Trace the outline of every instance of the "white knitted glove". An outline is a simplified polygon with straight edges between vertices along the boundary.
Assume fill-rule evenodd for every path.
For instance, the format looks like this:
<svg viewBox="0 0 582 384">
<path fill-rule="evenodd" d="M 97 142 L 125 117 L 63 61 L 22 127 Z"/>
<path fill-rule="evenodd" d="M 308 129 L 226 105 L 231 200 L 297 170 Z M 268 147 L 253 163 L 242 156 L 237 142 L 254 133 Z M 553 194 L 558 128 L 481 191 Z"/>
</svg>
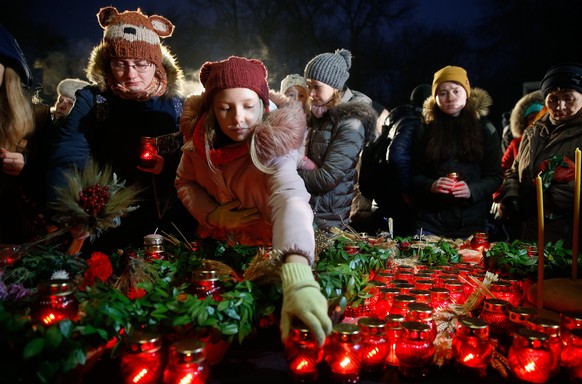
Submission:
<svg viewBox="0 0 582 384">
<path fill-rule="evenodd" d="M 284 343 L 290 332 L 291 323 L 294 318 L 300 319 L 312 332 L 320 346 L 324 344 L 327 335 L 329 335 L 332 329 L 332 322 L 328 314 L 328 305 L 327 300 L 321 292 L 319 284 L 315 281 L 310 266 L 306 264 L 296 263 L 286 263 L 282 265 L 281 275 L 283 292 L 283 301 L 280 326 L 282 340 Z"/>
</svg>

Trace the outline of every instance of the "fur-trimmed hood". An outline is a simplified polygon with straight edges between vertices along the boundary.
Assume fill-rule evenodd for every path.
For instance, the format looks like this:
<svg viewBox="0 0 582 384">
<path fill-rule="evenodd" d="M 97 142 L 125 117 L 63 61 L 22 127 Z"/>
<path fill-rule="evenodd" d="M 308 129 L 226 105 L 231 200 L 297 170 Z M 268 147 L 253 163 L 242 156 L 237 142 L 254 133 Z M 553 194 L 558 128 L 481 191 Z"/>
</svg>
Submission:
<svg viewBox="0 0 582 384">
<path fill-rule="evenodd" d="M 281 94 L 275 93 L 274 102 L 278 107 L 275 111 L 265 113 L 261 122 L 255 125 L 252 133 L 255 146 L 255 153 L 259 161 L 264 164 L 275 157 L 282 156 L 301 147 L 306 129 L 306 117 L 300 102 L 289 99 Z M 186 98 L 182 115 L 180 121 L 180 129 L 184 136 L 186 142 L 197 134 L 193 131 L 198 128 L 199 115 L 206 113 L 202 109 L 204 97 L 203 95 L 191 95 Z M 225 148 L 221 149 L 226 153 Z"/>
<path fill-rule="evenodd" d="M 541 90 L 536 90 L 521 97 L 518 101 L 514 107 L 511 112 L 510 119 L 510 126 L 511 132 L 514 138 L 522 137 L 523 132 L 527 126 L 527 119 L 524 115 L 525 111 L 533 104 L 539 104 L 544 105 L 544 99 Z"/>
<path fill-rule="evenodd" d="M 167 90 L 164 96 L 168 97 L 181 96 L 183 89 L 184 74 L 182 69 L 178 65 L 176 58 L 171 53 L 167 47 L 161 44 L 162 54 L 162 64 L 165 70 L 167 78 Z M 89 62 L 85 70 L 86 76 L 91 82 L 96 84 L 101 92 L 106 92 L 109 88 L 106 81 L 107 76 L 108 64 L 103 54 L 103 42 L 92 49 Z"/>
<path fill-rule="evenodd" d="M 487 116 L 489 113 L 489 109 L 493 103 L 492 99 L 488 92 L 480 88 L 472 88 L 470 96 L 466 103 L 471 103 L 474 105 L 476 113 L 478 119 Z M 426 123 L 432 122 L 434 119 L 434 108 L 439 108 L 436 104 L 436 99 L 432 96 L 428 97 L 423 104 L 423 110 L 422 115 Z"/>
<path fill-rule="evenodd" d="M 369 103 L 363 100 L 354 99 L 348 102 L 341 103 L 336 106 L 329 109 L 328 113 L 333 125 L 338 121 L 354 118 L 361 121 L 365 128 L 366 133 L 365 142 L 372 142 L 375 138 L 375 129 L 378 117 L 377 113 Z"/>
</svg>

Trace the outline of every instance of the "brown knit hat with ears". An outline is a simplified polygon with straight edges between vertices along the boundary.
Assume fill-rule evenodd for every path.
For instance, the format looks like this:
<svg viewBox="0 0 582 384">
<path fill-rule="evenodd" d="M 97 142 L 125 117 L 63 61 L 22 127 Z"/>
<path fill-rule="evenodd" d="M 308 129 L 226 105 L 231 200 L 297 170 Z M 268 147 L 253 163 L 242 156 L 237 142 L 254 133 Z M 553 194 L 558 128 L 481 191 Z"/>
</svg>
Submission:
<svg viewBox="0 0 582 384">
<path fill-rule="evenodd" d="M 163 17 L 157 15 L 147 16 L 142 13 L 139 8 L 137 11 L 126 11 L 120 14 L 115 7 L 109 6 L 101 8 L 97 16 L 100 26 L 104 29 L 103 46 L 103 51 L 107 61 L 113 58 L 120 59 L 125 59 L 146 60 L 155 64 L 158 68 L 162 68 L 162 54 L 160 38 L 170 37 L 174 30 L 174 26 L 170 21 Z"/>
<path fill-rule="evenodd" d="M 449 65 L 437 71 L 434 75 L 432 86 L 432 96 L 435 97 L 436 95 L 436 90 L 441 83 L 448 82 L 455 82 L 462 86 L 465 90 L 467 94 L 467 97 L 470 97 L 471 92 L 470 85 L 466 70 L 464 68 L 456 66 L 451 66 Z"/>
<path fill-rule="evenodd" d="M 256 59 L 250 59 L 234 56 L 232 56 L 225 60 L 214 62 L 207 62 L 202 65 L 199 76 L 201 82 L 205 89 L 206 97 L 206 103 L 210 103 L 210 101 L 216 92 L 220 90 L 232 88 L 246 88 L 255 91 L 264 103 L 266 109 L 269 105 L 269 90 L 267 80 L 267 70 L 263 63 Z"/>
</svg>

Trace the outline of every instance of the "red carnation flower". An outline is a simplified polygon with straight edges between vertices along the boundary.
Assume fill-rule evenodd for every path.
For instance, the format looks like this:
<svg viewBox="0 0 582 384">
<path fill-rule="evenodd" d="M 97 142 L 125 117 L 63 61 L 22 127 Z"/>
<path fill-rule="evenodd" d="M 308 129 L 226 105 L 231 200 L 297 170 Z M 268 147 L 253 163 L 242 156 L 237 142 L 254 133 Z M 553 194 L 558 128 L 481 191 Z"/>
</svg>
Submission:
<svg viewBox="0 0 582 384">
<path fill-rule="evenodd" d="M 113 269 L 109 258 L 106 254 L 99 252 L 93 252 L 90 258 L 87 262 L 89 267 L 85 273 L 84 278 L 86 285 L 93 285 L 96 281 L 98 279 L 104 283 L 113 273 Z"/>
</svg>

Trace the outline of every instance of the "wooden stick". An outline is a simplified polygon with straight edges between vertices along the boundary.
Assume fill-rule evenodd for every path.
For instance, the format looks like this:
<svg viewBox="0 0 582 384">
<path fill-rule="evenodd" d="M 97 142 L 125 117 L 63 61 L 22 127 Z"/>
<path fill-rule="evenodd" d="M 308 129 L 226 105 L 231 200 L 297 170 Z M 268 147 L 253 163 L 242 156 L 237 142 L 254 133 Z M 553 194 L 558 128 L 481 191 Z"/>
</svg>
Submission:
<svg viewBox="0 0 582 384">
<path fill-rule="evenodd" d="M 582 164 L 581 159 L 581 152 L 579 148 L 576 148 L 575 153 L 575 181 L 574 204 L 573 238 L 572 241 L 572 272 L 571 276 L 575 281 L 577 278 L 578 254 L 579 230 L 580 202 L 581 174 L 581 168 Z"/>
<path fill-rule="evenodd" d="M 543 309 L 543 290 L 544 268 L 544 220 L 543 197 L 543 193 L 542 180 L 539 174 L 536 179 L 537 202 L 538 212 L 538 270 L 537 293 L 537 299 L 536 301 L 538 310 Z"/>
</svg>

